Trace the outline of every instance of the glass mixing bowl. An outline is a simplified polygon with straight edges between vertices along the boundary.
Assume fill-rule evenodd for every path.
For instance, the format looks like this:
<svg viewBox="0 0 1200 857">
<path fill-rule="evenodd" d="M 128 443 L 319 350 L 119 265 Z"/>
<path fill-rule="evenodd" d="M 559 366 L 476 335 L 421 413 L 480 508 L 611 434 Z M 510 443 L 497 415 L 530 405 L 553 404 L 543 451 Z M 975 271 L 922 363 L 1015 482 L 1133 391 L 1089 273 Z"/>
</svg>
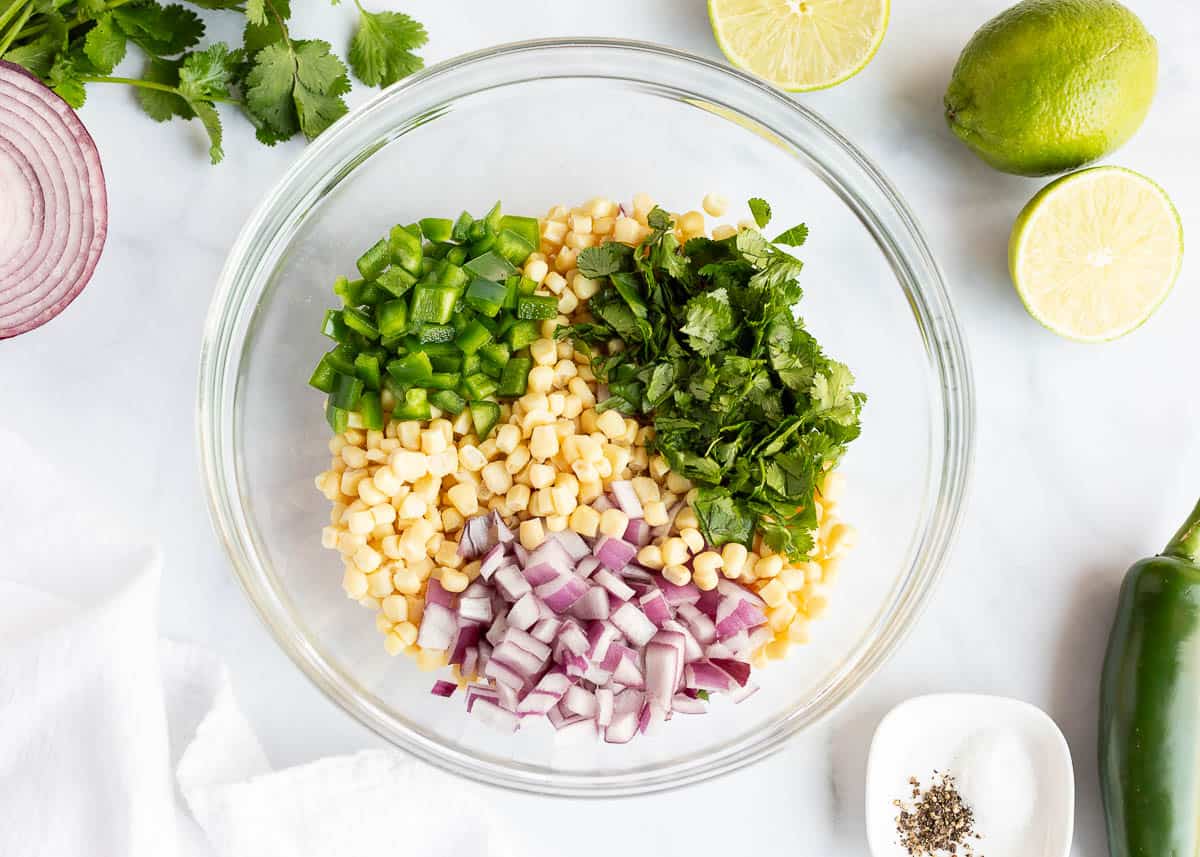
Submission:
<svg viewBox="0 0 1200 857">
<path fill-rule="evenodd" d="M 613 41 L 573 40 L 515 44 L 462 57 L 417 74 L 376 97 L 313 142 L 248 221 L 230 254 L 214 299 L 203 340 L 198 417 L 202 460 L 212 515 L 239 580 L 282 647 L 324 693 L 384 738 L 437 766 L 493 785 L 557 795 L 612 796 L 661 790 L 721 774 L 758 760 L 842 703 L 893 651 L 930 595 L 960 519 L 970 460 L 973 408 L 968 360 L 940 272 L 910 211 L 874 165 L 821 118 L 760 82 L 712 62 L 661 47 Z M 837 581 L 826 617 L 812 625 L 812 640 L 760 674 L 761 691 L 738 706 L 718 699 L 705 717 L 680 717 L 628 745 L 558 742 L 546 723 L 503 736 L 466 715 L 463 704 L 430 696 L 431 677 L 406 658 L 387 656 L 370 614 L 341 593 L 341 562 L 318 543 L 329 510 L 312 477 L 329 465 L 322 396 L 304 383 L 327 343 L 318 331 L 335 275 L 353 271 L 356 256 L 395 223 L 487 209 L 499 198 L 509 212 L 541 214 L 552 204 L 603 195 L 624 200 L 643 190 L 675 212 L 695 208 L 709 190 L 736 200 L 765 195 L 780 229 L 806 220 L 813 230 L 803 249 L 803 315 L 829 353 L 850 364 L 869 399 L 862 433 L 843 463 L 848 485 L 842 513 L 861 534 Z"/>
</svg>

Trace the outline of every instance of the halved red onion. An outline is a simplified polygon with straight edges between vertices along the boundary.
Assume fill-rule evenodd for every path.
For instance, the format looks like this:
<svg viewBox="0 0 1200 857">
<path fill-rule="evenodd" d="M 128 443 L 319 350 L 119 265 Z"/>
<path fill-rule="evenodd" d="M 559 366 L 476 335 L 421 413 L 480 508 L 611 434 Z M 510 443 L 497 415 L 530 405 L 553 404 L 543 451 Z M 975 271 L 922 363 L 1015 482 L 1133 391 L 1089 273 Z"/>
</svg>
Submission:
<svg viewBox="0 0 1200 857">
<path fill-rule="evenodd" d="M 82 290 L 92 276 L 104 246 L 107 230 L 107 197 L 98 150 L 74 109 L 20 66 L 0 60 L 0 339 L 16 336 L 40 326 L 60 313 Z"/>
</svg>

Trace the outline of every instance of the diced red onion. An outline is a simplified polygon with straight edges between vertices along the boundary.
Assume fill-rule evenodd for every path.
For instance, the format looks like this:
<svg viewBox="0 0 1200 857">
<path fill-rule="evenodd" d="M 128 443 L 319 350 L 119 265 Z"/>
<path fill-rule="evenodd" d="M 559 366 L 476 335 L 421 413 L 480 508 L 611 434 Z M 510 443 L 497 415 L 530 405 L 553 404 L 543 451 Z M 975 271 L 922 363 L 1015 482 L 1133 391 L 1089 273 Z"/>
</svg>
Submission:
<svg viewBox="0 0 1200 857">
<path fill-rule="evenodd" d="M 633 559 L 636 553 L 636 548 L 625 540 L 604 536 L 597 540 L 593 553 L 602 565 L 613 571 L 620 571 Z"/>
<path fill-rule="evenodd" d="M 756 628 L 750 632 L 748 640 L 748 648 L 751 652 L 756 651 L 772 641 L 773 635 L 769 627 L 764 625 Z"/>
<path fill-rule="evenodd" d="M 426 604 L 436 604 L 448 608 L 454 608 L 454 604 L 455 596 L 444 589 L 436 578 L 431 578 L 428 580 L 425 598 Z"/>
<path fill-rule="evenodd" d="M 536 562 L 531 558 L 530 564 L 525 567 L 522 572 L 525 578 L 532 586 L 536 587 L 573 575 L 573 571 L 568 564 L 569 560 L 564 556 L 560 563 Z"/>
<path fill-rule="evenodd" d="M 614 696 L 614 715 L 631 712 L 636 714 L 640 712 L 646 700 L 646 694 L 640 690 L 632 689 L 625 689 Z"/>
<path fill-rule="evenodd" d="M 434 683 L 431 690 L 431 694 L 442 697 L 451 697 L 457 688 L 456 684 L 452 682 L 439 680 Z"/>
<path fill-rule="evenodd" d="M 494 668 L 496 664 L 502 664 L 518 674 L 522 680 L 521 684 L 513 685 L 518 687 L 528 682 L 541 671 L 544 661 L 513 642 L 505 641 L 495 647 L 489 666 Z"/>
<path fill-rule="evenodd" d="M 527 593 L 516 601 L 507 613 L 506 620 L 507 626 L 525 630 L 531 628 L 537 622 L 540 615 L 540 607 L 537 597 L 532 593 Z"/>
<path fill-rule="evenodd" d="M 701 591 L 699 597 L 695 602 L 696 607 L 702 612 L 715 620 L 718 606 L 722 597 L 718 589 L 711 589 L 713 590 Z"/>
<path fill-rule="evenodd" d="M 606 743 L 617 744 L 628 743 L 636 734 L 638 726 L 638 713 L 630 711 L 614 716 L 610 725 L 605 728 L 604 739 Z"/>
<path fill-rule="evenodd" d="M 83 289 L 92 276 L 104 246 L 107 230 L 107 200 L 103 172 L 96 146 L 74 109 L 20 66 L 0 60 L 0 339 L 12 337 L 36 328 L 58 315 Z"/>
<path fill-rule="evenodd" d="M 572 561 L 577 562 L 589 555 L 590 549 L 581 536 L 570 529 L 557 532 L 551 534 L 552 539 L 563 548 Z"/>
<path fill-rule="evenodd" d="M 593 556 L 589 555 L 578 561 L 575 569 L 575 573 L 582 578 L 590 578 L 597 569 L 600 568 L 600 561 Z"/>
<path fill-rule="evenodd" d="M 609 615 L 608 593 L 602 587 L 592 587 L 570 609 L 571 615 L 582 620 L 594 620 L 607 619 Z"/>
<path fill-rule="evenodd" d="M 423 649 L 445 650 L 449 648 L 457 629 L 457 618 L 453 612 L 445 606 L 435 603 L 427 603 L 424 608 L 417 643 Z"/>
<path fill-rule="evenodd" d="M 457 610 L 460 617 L 467 620 L 484 624 L 490 623 L 494 617 L 492 603 L 490 597 L 482 598 L 460 598 Z"/>
<path fill-rule="evenodd" d="M 608 510 L 617 507 L 607 495 L 602 495 L 591 502 L 591 507 L 596 511 L 602 513 Z"/>
<path fill-rule="evenodd" d="M 589 663 L 587 670 L 584 672 L 582 677 L 586 680 L 598 686 L 607 686 L 611 684 L 612 680 L 612 672 L 604 669 L 598 664 L 594 663 Z"/>
<path fill-rule="evenodd" d="M 505 685 L 513 689 L 521 689 L 526 683 L 526 678 L 499 658 L 493 656 L 488 662 L 484 670 L 484 676 L 495 679 L 498 685 Z"/>
<path fill-rule="evenodd" d="M 521 714 L 546 714 L 557 705 L 559 698 L 553 694 L 534 690 L 521 699 L 517 706 L 517 712 Z"/>
<path fill-rule="evenodd" d="M 496 687 L 497 693 L 497 704 L 502 708 L 508 711 L 516 712 L 520 699 L 520 694 L 519 690 L 503 683 L 497 683 Z"/>
<path fill-rule="evenodd" d="M 627 602 L 611 614 L 611 622 L 638 648 L 645 646 L 654 635 L 657 630 L 656 625 L 637 607 L 631 603 Z"/>
<path fill-rule="evenodd" d="M 568 650 L 578 655 L 586 654 L 590 645 L 588 637 L 576 620 L 569 618 L 564 621 L 559 631 L 558 638 Z"/>
<path fill-rule="evenodd" d="M 663 591 L 669 605 L 676 607 L 682 604 L 696 604 L 702 598 L 702 592 L 695 584 L 690 582 L 682 586 L 678 586 L 661 577 L 658 582 Z"/>
<path fill-rule="evenodd" d="M 631 480 L 618 480 L 611 483 L 611 491 L 613 499 L 623 512 L 631 519 L 642 519 L 644 515 L 643 507 Z"/>
<path fill-rule="evenodd" d="M 468 686 L 466 696 L 466 704 L 468 713 L 470 714 L 477 700 L 485 700 L 495 703 L 498 698 L 498 694 L 495 689 L 487 686 L 473 684 Z"/>
<path fill-rule="evenodd" d="M 671 701 L 678 685 L 682 666 L 682 654 L 676 641 L 659 636 L 673 633 L 660 631 L 647 646 L 645 653 L 646 667 L 645 680 L 647 696 L 654 704 L 659 706 L 665 711 L 671 711 Z"/>
<path fill-rule="evenodd" d="M 459 624 L 448 662 L 450 664 L 463 664 L 468 651 L 472 651 L 478 642 L 480 634 L 480 626 L 472 623 Z"/>
<path fill-rule="evenodd" d="M 620 578 L 606 568 L 601 568 L 592 575 L 592 581 L 602 587 L 615 597 L 623 601 L 627 601 L 635 595 L 634 590 Z"/>
<path fill-rule="evenodd" d="M 741 601 L 745 601 L 761 609 L 765 609 L 765 603 L 758 595 L 734 581 L 726 578 L 719 578 L 716 592 L 721 596 L 735 598 Z"/>
<path fill-rule="evenodd" d="M 564 719 L 556 728 L 556 739 L 566 742 L 588 738 L 594 738 L 596 734 L 596 722 L 591 718 L 577 716 Z"/>
<path fill-rule="evenodd" d="M 663 624 L 663 628 L 678 632 L 682 637 L 684 641 L 684 658 L 685 662 L 691 662 L 700 659 L 703 655 L 703 649 L 698 642 L 685 625 L 676 620 L 670 620 Z"/>
<path fill-rule="evenodd" d="M 477 515 L 466 520 L 459 537 L 458 555 L 468 560 L 472 560 L 481 556 L 493 546 L 489 541 L 489 520 L 487 515 Z"/>
<path fill-rule="evenodd" d="M 563 698 L 563 703 L 568 710 L 574 714 L 590 718 L 595 716 L 597 711 L 596 695 L 577 684 L 572 684 L 567 690 Z"/>
<path fill-rule="evenodd" d="M 550 609 L 558 613 L 563 613 L 569 609 L 589 591 L 589 586 L 585 581 L 572 573 L 567 574 L 538 586 L 535 591 Z"/>
<path fill-rule="evenodd" d="M 707 706 L 704 700 L 697 697 L 692 697 L 685 694 L 677 694 L 672 698 L 671 705 L 672 712 L 684 714 L 703 714 L 707 712 Z"/>
<path fill-rule="evenodd" d="M 641 518 L 631 518 L 628 523 L 623 538 L 624 540 L 639 547 L 643 547 L 650 544 L 651 540 L 650 526 Z"/>
<path fill-rule="evenodd" d="M 495 571 L 504 565 L 508 560 L 507 554 L 503 545 L 498 544 L 485 553 L 481 561 L 479 573 L 483 581 L 490 581 Z"/>
<path fill-rule="evenodd" d="M 663 627 L 664 623 L 671 619 L 671 611 L 661 590 L 654 589 L 643 594 L 639 597 L 638 602 L 644 614 L 659 628 Z"/>
<path fill-rule="evenodd" d="M 751 669 L 750 664 L 737 660 L 724 658 L 714 659 L 710 657 L 708 661 L 726 672 L 739 686 L 745 686 L 749 680 Z"/>
<path fill-rule="evenodd" d="M 530 630 L 530 635 L 539 641 L 546 644 L 552 644 L 555 640 L 562 624 L 561 620 L 554 618 L 544 618 L 539 620 L 535 626 Z"/>
<path fill-rule="evenodd" d="M 503 641 L 508 625 L 506 614 L 500 613 L 495 618 L 492 624 L 486 634 L 486 639 L 493 647 Z"/>
<path fill-rule="evenodd" d="M 646 734 L 653 722 L 662 718 L 662 713 L 668 710 L 646 703 L 642 707 L 638 719 L 638 730 L 640 734 Z"/>
<path fill-rule="evenodd" d="M 479 668 L 479 654 L 477 645 L 466 649 L 462 660 L 460 669 L 462 675 L 469 677 L 476 675 Z"/>
<path fill-rule="evenodd" d="M 523 567 L 528 563 L 529 551 L 519 542 L 514 542 L 509 546 L 519 566 Z"/>
<path fill-rule="evenodd" d="M 597 705 L 596 723 L 601 727 L 606 727 L 611 723 L 614 712 L 614 694 L 611 689 L 603 688 L 597 688 L 594 693 Z"/>
<path fill-rule="evenodd" d="M 516 566 L 504 566 L 496 571 L 494 575 L 495 582 L 505 599 L 511 603 L 516 601 L 526 594 L 532 591 L 532 587 Z"/>
<path fill-rule="evenodd" d="M 510 642 L 518 646 L 525 651 L 535 656 L 543 663 L 550 658 L 551 650 L 549 646 L 521 629 L 510 627 L 505 634 L 505 642 Z"/>
<path fill-rule="evenodd" d="M 713 642 L 716 638 L 716 628 L 713 621 L 691 604 L 680 604 L 677 613 L 677 618 L 685 625 L 700 644 L 707 645 Z"/>
<path fill-rule="evenodd" d="M 511 530 L 505 523 L 502 517 L 497 511 L 493 510 L 489 516 L 489 539 L 493 542 L 502 545 L 507 545 L 514 542 L 515 538 L 514 534 Z"/>
<path fill-rule="evenodd" d="M 684 682 L 687 687 L 697 690 L 702 690 L 722 692 L 728 691 L 735 683 L 728 674 L 718 667 L 704 660 L 700 660 L 687 665 L 684 672 Z"/>
</svg>

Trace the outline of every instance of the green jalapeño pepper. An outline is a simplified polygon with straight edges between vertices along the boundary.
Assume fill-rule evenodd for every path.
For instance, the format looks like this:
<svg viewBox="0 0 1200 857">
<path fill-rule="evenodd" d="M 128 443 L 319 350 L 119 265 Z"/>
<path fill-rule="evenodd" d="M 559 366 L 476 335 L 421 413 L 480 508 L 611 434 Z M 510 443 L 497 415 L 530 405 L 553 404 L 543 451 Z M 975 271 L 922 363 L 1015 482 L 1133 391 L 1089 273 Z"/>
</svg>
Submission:
<svg viewBox="0 0 1200 857">
<path fill-rule="evenodd" d="M 1125 576 L 1109 641 L 1101 685 L 1099 737 L 1099 767 L 1111 857 L 1193 857 L 1200 854 L 1200 585 L 1200 503 L 1160 556 L 1137 562 Z"/>
</svg>

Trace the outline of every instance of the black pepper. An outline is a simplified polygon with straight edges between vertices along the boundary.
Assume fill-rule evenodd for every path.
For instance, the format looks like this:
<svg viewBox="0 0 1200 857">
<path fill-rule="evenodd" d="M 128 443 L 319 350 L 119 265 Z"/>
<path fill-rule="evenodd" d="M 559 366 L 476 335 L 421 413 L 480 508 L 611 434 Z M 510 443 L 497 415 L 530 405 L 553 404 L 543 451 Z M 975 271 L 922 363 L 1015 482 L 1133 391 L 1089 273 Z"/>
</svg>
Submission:
<svg viewBox="0 0 1200 857">
<path fill-rule="evenodd" d="M 935 857 L 940 854 L 956 855 L 961 854 L 967 857 L 984 857 L 974 853 L 970 840 L 981 838 L 974 830 L 974 814 L 958 791 L 953 776 L 947 773 L 934 771 L 930 786 L 923 790 L 917 777 L 910 777 L 908 782 L 911 787 L 910 801 L 895 800 L 892 804 L 900 809 L 896 822 L 899 843 L 912 857 Z"/>
</svg>

